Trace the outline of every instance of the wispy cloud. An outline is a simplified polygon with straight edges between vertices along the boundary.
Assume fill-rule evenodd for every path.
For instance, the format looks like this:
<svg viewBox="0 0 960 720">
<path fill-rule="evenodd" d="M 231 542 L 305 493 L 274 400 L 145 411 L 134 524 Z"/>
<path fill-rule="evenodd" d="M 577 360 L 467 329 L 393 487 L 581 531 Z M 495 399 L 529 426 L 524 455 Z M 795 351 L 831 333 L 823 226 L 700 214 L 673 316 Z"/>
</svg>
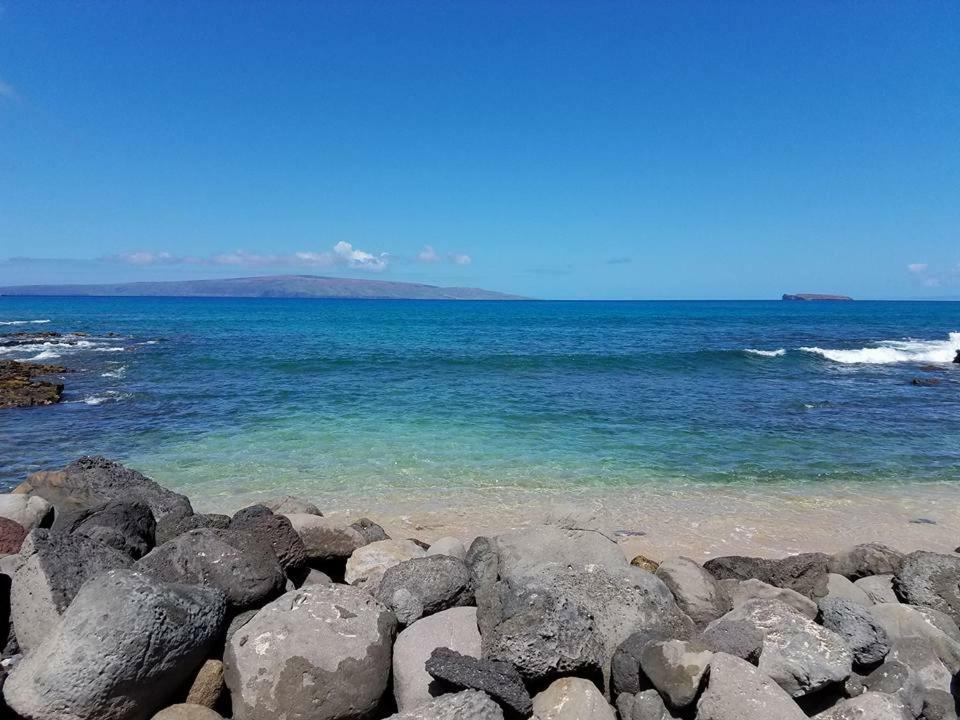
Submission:
<svg viewBox="0 0 960 720">
<path fill-rule="evenodd" d="M 931 288 L 936 288 L 944 286 L 953 286 L 960 282 L 960 264 L 950 267 L 945 270 L 937 267 L 931 268 L 928 263 L 922 263 L 918 262 L 908 264 L 906 268 L 912 278 L 918 283 L 924 287 Z"/>
<path fill-rule="evenodd" d="M 912 263 L 907 265 L 907 268 L 909 272 L 916 274 L 925 272 L 928 268 L 928 263 Z"/>
<path fill-rule="evenodd" d="M 460 265 L 469 265 L 474 261 L 470 255 L 463 253 L 451 253 L 449 256 L 451 261 L 455 264 Z"/>
<path fill-rule="evenodd" d="M 440 256 L 431 245 L 425 245 L 416 258 L 422 262 L 434 263 L 442 260 Z"/>
<path fill-rule="evenodd" d="M 292 254 L 264 254 L 252 253 L 242 250 L 205 256 L 185 256 L 175 255 L 168 252 L 138 251 L 109 256 L 105 260 L 140 266 L 196 265 L 201 266 L 256 267 L 324 267 L 345 266 L 350 268 L 376 272 L 384 271 L 389 265 L 390 257 L 387 253 L 376 254 L 355 248 L 351 243 L 340 241 L 330 251 L 299 251 Z"/>
<path fill-rule="evenodd" d="M 454 264 L 463 266 L 471 264 L 474 260 L 471 256 L 465 253 L 455 252 L 448 253 L 444 256 L 437 252 L 435 248 L 431 245 L 425 245 L 418 254 L 416 259 L 421 262 L 430 263 L 438 263 L 444 260 Z"/>
</svg>

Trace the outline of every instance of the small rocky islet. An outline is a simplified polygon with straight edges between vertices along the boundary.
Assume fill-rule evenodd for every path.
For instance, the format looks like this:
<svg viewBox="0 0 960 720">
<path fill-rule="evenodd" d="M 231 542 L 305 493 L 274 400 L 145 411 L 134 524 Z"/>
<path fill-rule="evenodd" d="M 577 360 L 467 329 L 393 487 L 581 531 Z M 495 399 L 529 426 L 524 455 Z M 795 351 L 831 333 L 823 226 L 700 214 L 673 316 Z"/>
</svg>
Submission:
<svg viewBox="0 0 960 720">
<path fill-rule="evenodd" d="M 629 560 L 614 539 L 595 529 L 540 525 L 471 541 L 391 538 L 372 520 L 349 521 L 327 517 L 313 503 L 290 497 L 275 498 L 228 515 L 195 513 L 188 498 L 162 487 L 140 473 L 103 457 L 82 457 L 60 470 L 35 473 L 9 494 L 0 495 L 0 573 L 1 717 L 46 720 L 344 720 L 358 719 L 423 720 L 803 720 L 944 720 L 957 718 L 955 686 L 960 667 L 960 555 L 919 551 L 906 554 L 878 543 L 863 544 L 833 555 L 810 553 L 775 559 L 730 556 L 699 563 L 685 557 Z"/>
</svg>

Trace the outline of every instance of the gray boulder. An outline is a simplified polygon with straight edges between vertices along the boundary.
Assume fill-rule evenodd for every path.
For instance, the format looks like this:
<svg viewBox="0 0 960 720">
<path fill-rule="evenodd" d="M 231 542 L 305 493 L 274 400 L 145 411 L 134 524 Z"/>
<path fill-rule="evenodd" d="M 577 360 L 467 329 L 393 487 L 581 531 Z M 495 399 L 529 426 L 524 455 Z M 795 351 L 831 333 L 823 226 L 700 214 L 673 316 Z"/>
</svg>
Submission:
<svg viewBox="0 0 960 720">
<path fill-rule="evenodd" d="M 713 622 L 704 629 L 697 638 L 697 642 L 715 653 L 723 653 L 735 656 L 756 665 L 759 661 L 764 641 L 764 633 L 751 622 L 741 620 L 729 619 L 725 617 Z"/>
<path fill-rule="evenodd" d="M 184 516 L 167 516 L 157 522 L 156 531 L 156 545 L 161 545 L 189 531 L 206 528 L 223 530 L 228 528 L 231 520 L 229 516 L 221 514 L 192 514 Z"/>
<path fill-rule="evenodd" d="M 709 682 L 697 704 L 697 720 L 806 720 L 807 716 L 785 691 L 766 675 L 744 660 L 718 652 L 712 657 Z"/>
<path fill-rule="evenodd" d="M 303 499 L 287 495 L 262 501 L 260 504 L 266 507 L 276 514 L 309 514 L 318 516 L 322 516 L 322 513 L 316 505 Z"/>
<path fill-rule="evenodd" d="M 407 560 L 387 569 L 377 590 L 377 599 L 394 612 L 401 624 L 408 625 L 421 617 L 453 607 L 471 605 L 475 602 L 470 574 L 465 564 L 456 558 L 444 555 L 433 555 Z"/>
<path fill-rule="evenodd" d="M 867 692 L 860 696 L 842 701 L 830 709 L 815 716 L 815 720 L 871 720 L 915 720 L 914 716 L 898 697 L 877 692 Z"/>
<path fill-rule="evenodd" d="M 404 711 L 390 716 L 385 720 L 503 720 L 503 713 L 499 706 L 488 696 L 478 691 L 469 690 L 461 692 L 443 695 L 428 702 L 414 709 Z"/>
<path fill-rule="evenodd" d="M 926 691 L 918 675 L 905 665 L 896 661 L 887 661 L 878 667 L 863 679 L 864 690 L 895 695 L 907 706 L 913 717 L 918 717 L 922 712 Z"/>
<path fill-rule="evenodd" d="M 641 629 L 628 636 L 615 650 L 611 661 L 610 680 L 610 696 L 616 698 L 623 694 L 634 695 L 649 686 L 640 668 L 642 653 L 647 645 L 654 642 L 673 639 L 689 639 L 691 633 L 688 628 L 681 628 L 680 634 L 684 637 L 669 637 L 666 633 L 666 629 L 655 624 L 653 627 Z"/>
<path fill-rule="evenodd" d="M 18 523 L 28 532 L 34 529 L 50 527 L 54 519 L 54 510 L 52 504 L 39 496 L 16 493 L 0 494 L 0 517 L 4 517 Z"/>
<path fill-rule="evenodd" d="M 655 573 L 667 586 L 675 596 L 678 607 L 698 625 L 704 625 L 720 617 L 731 609 L 730 600 L 722 590 L 716 578 L 693 560 L 685 557 L 670 558 L 661 563 Z"/>
<path fill-rule="evenodd" d="M 849 600 L 827 596 L 819 602 L 820 624 L 845 639 L 853 654 L 853 661 L 858 664 L 868 665 L 880 662 L 889 653 L 890 645 L 888 636 L 882 625 L 875 619 L 865 607 Z"/>
<path fill-rule="evenodd" d="M 691 704 L 696 698 L 707 673 L 713 653 L 704 647 L 685 641 L 672 640 L 650 643 L 643 649 L 641 656 L 641 667 L 646 677 L 667 701 L 672 708 L 681 709 Z"/>
<path fill-rule="evenodd" d="M 157 521 L 169 515 L 182 516 L 192 514 L 192 509 L 187 498 L 164 488 L 140 473 L 115 462 L 99 456 L 89 457 L 85 456 L 71 463 L 61 470 L 35 472 L 13 492 L 40 496 L 55 506 L 57 514 L 73 508 L 94 506 L 110 500 L 139 501 L 148 505 Z"/>
<path fill-rule="evenodd" d="M 923 551 L 916 551 L 905 556 L 899 569 L 894 575 L 894 589 L 898 597 L 905 603 L 933 608 L 951 616 L 955 622 L 960 622 L 960 557 Z"/>
<path fill-rule="evenodd" d="M 828 587 L 827 598 L 836 598 L 848 600 L 864 607 L 868 607 L 874 604 L 868 594 L 861 588 L 842 575 L 831 573 L 828 576 Z"/>
<path fill-rule="evenodd" d="M 63 621 L 50 628 L 49 636 L 16 664 L 4 687 L 5 700 L 15 712 L 31 720 L 144 720 L 169 703 L 175 694 L 193 676 L 224 629 L 226 604 L 222 593 L 212 589 L 163 583 L 130 570 L 112 570 L 100 575 L 85 584 L 63 616 Z"/>
<path fill-rule="evenodd" d="M 893 589 L 893 574 L 883 574 L 874 576 L 864 577 L 854 582 L 854 586 L 863 591 L 869 598 L 872 604 L 885 603 L 900 603 Z"/>
<path fill-rule="evenodd" d="M 489 598 L 479 597 L 478 620 L 481 630 L 484 657 L 512 663 L 527 680 L 541 682 L 566 674 L 608 674 L 612 658 L 619 645 L 638 629 L 659 629 L 665 637 L 690 637 L 694 624 L 676 605 L 672 594 L 663 582 L 650 573 L 630 566 L 611 572 L 598 565 L 576 570 L 549 564 L 524 576 L 514 576 L 498 582 L 497 602 L 489 604 Z"/>
<path fill-rule="evenodd" d="M 11 591 L 11 615 L 18 642 L 24 651 L 31 651 L 51 632 L 86 581 L 108 570 L 130 567 L 134 563 L 129 556 L 83 535 L 71 535 L 38 529 L 31 532 L 24 541 L 19 555 L 20 561 L 14 575 Z"/>
<path fill-rule="evenodd" d="M 448 648 L 438 648 L 433 651 L 425 666 L 429 675 L 435 679 L 440 688 L 455 691 L 469 689 L 484 691 L 507 710 L 509 716 L 528 717 L 532 709 L 531 698 L 520 675 L 513 666 L 506 663 L 480 659 L 459 653 Z"/>
<path fill-rule="evenodd" d="M 151 720 L 223 720 L 222 716 L 210 708 L 200 705 L 189 703 L 181 703 L 165 708 L 155 715 Z"/>
<path fill-rule="evenodd" d="M 466 549 L 461 541 L 456 538 L 447 536 L 437 540 L 430 545 L 427 551 L 427 555 L 446 555 L 463 560 L 466 556 Z"/>
<path fill-rule="evenodd" d="M 704 568 L 720 580 L 729 579 L 746 580 L 754 578 L 777 587 L 788 588 L 815 600 L 827 594 L 827 568 L 830 557 L 821 553 L 805 553 L 776 560 L 739 556 L 728 556 L 711 559 L 704 564 Z"/>
<path fill-rule="evenodd" d="M 200 529 L 187 532 L 156 548 L 138 562 L 136 567 L 141 571 L 166 582 L 176 582 L 214 587 L 223 591 L 233 612 L 256 607 L 282 592 L 285 582 L 285 577 L 276 557 L 270 547 L 261 544 L 246 534 L 228 530 Z"/>
<path fill-rule="evenodd" d="M 842 575 L 853 581 L 861 578 L 883 574 L 892 574 L 898 571 L 904 556 L 898 551 L 880 543 L 865 543 L 838 553 L 829 559 L 828 564 L 829 572 Z"/>
<path fill-rule="evenodd" d="M 898 603 L 885 603 L 872 606 L 868 610 L 885 630 L 891 642 L 916 638 L 926 642 L 952 675 L 960 672 L 960 631 L 950 618 L 942 613 Z"/>
<path fill-rule="evenodd" d="M 931 644 L 925 639 L 918 637 L 900 638 L 894 642 L 887 656 L 887 662 L 895 662 L 906 666 L 915 673 L 924 687 L 950 692 L 952 687 L 952 680 L 953 676 L 940 659 Z"/>
<path fill-rule="evenodd" d="M 585 679 L 574 677 L 566 677 L 554 681 L 549 687 L 534 697 L 532 720 L 616 720 L 615 711 L 607 702 L 603 695 L 593 683 Z"/>
<path fill-rule="evenodd" d="M 941 690 L 927 688 L 925 692 L 923 708 L 920 716 L 920 720 L 957 720 L 956 702 L 953 696 L 948 692 Z"/>
<path fill-rule="evenodd" d="M 793 697 L 800 697 L 817 691 L 831 684 L 843 682 L 852 672 L 852 654 L 844 639 L 832 631 L 817 624 L 782 602 L 776 601 L 752 600 L 732 611 L 724 618 L 749 622 L 764 634 L 764 643 L 758 666 L 759 670 L 769 676 Z"/>
<path fill-rule="evenodd" d="M 357 549 L 373 542 L 387 539 L 387 535 L 380 526 L 364 518 L 353 523 L 342 519 L 324 517 L 309 513 L 288 513 L 286 515 L 303 542 L 308 560 L 323 562 L 346 560 Z"/>
<path fill-rule="evenodd" d="M 505 533 L 490 539 L 497 559 L 497 571 L 500 578 L 514 577 L 534 571 L 538 572 L 544 567 L 553 566 L 557 569 L 600 567 L 609 570 L 626 568 L 628 563 L 617 543 L 605 535 L 595 530 L 562 528 L 557 526 L 545 525 Z"/>
<path fill-rule="evenodd" d="M 426 556 L 425 550 L 412 540 L 406 539 L 387 539 L 373 542 L 356 549 L 346 562 L 345 579 L 348 584 L 363 588 L 376 596 L 381 581 L 387 570 L 405 561 Z"/>
<path fill-rule="evenodd" d="M 736 583 L 728 586 L 728 591 L 733 608 L 739 607 L 749 600 L 777 600 L 788 605 L 810 619 L 814 619 L 818 613 L 817 603 L 808 597 L 788 588 L 780 588 L 753 578 L 741 581 L 733 581 Z"/>
<path fill-rule="evenodd" d="M 137 501 L 132 502 L 111 500 L 91 507 L 66 511 L 58 517 L 53 527 L 54 531 L 83 535 L 104 544 L 128 555 L 135 560 L 147 554 L 155 545 L 156 522 L 150 509 L 145 503 Z"/>
<path fill-rule="evenodd" d="M 328 720 L 366 717 L 376 709 L 387 687 L 391 665 L 391 651 L 396 623 L 394 616 L 366 592 L 343 585 L 330 585 L 290 591 L 267 605 L 229 640 L 224 656 L 225 680 L 231 692 L 235 720 Z"/>
<path fill-rule="evenodd" d="M 410 710 L 430 700 L 432 696 L 430 690 L 432 679 L 425 666 L 433 651 L 438 648 L 448 648 L 466 656 L 479 657 L 481 652 L 481 641 L 476 620 L 476 608 L 460 607 L 440 612 L 417 621 L 398 634 L 393 650 L 393 692 L 398 709 L 402 711 Z"/>
<path fill-rule="evenodd" d="M 299 578 L 306 572 L 306 550 L 303 542 L 286 516 L 274 513 L 264 506 L 252 506 L 256 508 L 262 508 L 262 512 L 239 511 L 231 520 L 229 529 L 248 534 L 257 544 L 269 546 L 273 550 L 282 569 L 289 576 Z"/>
<path fill-rule="evenodd" d="M 634 694 L 622 693 L 617 698 L 616 705 L 620 720 L 676 720 L 675 716 L 668 710 L 659 693 L 655 690 L 645 690 Z"/>
</svg>

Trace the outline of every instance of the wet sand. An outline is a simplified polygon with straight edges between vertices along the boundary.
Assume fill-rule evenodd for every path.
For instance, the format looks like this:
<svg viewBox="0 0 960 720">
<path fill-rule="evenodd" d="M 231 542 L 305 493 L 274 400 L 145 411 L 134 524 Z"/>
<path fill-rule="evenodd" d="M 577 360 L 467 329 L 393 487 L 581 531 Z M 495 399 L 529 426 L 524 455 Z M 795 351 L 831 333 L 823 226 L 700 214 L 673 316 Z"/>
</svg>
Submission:
<svg viewBox="0 0 960 720">
<path fill-rule="evenodd" d="M 858 543 L 878 541 L 908 552 L 919 548 L 950 553 L 960 544 L 960 483 L 907 483 L 888 485 L 859 483 L 850 485 L 806 486 L 657 485 L 642 488 L 562 490 L 505 488 L 385 491 L 358 496 L 331 493 L 313 497 L 294 488 L 278 489 L 269 495 L 294 494 L 314 501 L 327 516 L 351 518 L 368 517 L 381 524 L 393 537 L 415 537 L 428 542 L 450 534 L 468 543 L 475 537 L 547 522 L 600 529 L 616 538 L 629 558 L 641 553 L 655 560 L 682 554 L 701 561 L 718 555 L 743 554 L 771 557 L 810 551 L 833 552 Z M 251 493 L 227 498 L 193 499 L 198 512 L 231 512 L 269 496 Z"/>
</svg>

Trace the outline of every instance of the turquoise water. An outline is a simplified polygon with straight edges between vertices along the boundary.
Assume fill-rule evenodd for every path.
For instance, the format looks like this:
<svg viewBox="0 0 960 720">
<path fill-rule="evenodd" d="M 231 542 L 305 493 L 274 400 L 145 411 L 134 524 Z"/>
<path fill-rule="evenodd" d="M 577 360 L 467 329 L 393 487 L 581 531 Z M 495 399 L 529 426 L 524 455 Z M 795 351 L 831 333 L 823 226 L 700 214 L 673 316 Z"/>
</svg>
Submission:
<svg viewBox="0 0 960 720">
<path fill-rule="evenodd" d="M 960 366 L 950 364 L 960 334 L 960 303 L 617 302 L 445 302 L 276 299 L 0 298 L 0 332 L 81 331 L 90 335 L 0 348 L 0 357 L 62 363 L 77 370 L 65 377 L 67 401 L 57 406 L 0 411 L 0 486 L 8 488 L 36 469 L 57 467 L 86 452 L 114 456 L 191 495 L 226 496 L 275 487 L 327 493 L 365 493 L 488 488 L 641 487 L 646 483 L 805 483 L 960 480 Z M 931 388 L 911 385 L 915 376 L 941 381 Z"/>
</svg>

